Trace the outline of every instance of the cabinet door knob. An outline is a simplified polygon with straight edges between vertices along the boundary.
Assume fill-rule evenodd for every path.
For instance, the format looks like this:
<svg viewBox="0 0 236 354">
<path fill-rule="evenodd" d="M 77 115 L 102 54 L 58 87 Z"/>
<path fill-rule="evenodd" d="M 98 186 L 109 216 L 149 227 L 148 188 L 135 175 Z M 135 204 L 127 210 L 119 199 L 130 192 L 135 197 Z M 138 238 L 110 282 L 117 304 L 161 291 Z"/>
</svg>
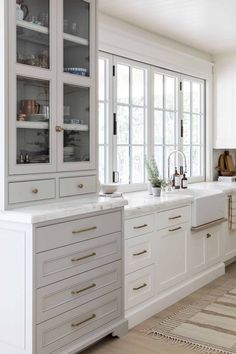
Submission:
<svg viewBox="0 0 236 354">
<path fill-rule="evenodd" d="M 60 132 L 64 131 L 64 128 L 60 126 L 56 126 L 55 128 L 56 132 Z"/>
<path fill-rule="evenodd" d="M 210 233 L 207 233 L 206 237 L 209 238 L 212 236 Z"/>
<path fill-rule="evenodd" d="M 83 189 L 84 185 L 82 183 L 78 185 L 78 188 Z"/>
<path fill-rule="evenodd" d="M 38 190 L 39 189 L 36 188 L 32 189 L 32 193 L 35 194 L 39 193 L 38 192 Z"/>
</svg>

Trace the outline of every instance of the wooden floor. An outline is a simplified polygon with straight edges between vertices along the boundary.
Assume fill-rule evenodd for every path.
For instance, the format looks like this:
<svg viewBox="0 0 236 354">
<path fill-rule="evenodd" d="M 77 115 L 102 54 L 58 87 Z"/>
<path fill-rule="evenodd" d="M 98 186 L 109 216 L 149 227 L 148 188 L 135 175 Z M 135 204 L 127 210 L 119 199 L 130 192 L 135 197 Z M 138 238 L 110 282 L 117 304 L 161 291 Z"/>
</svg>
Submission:
<svg viewBox="0 0 236 354">
<path fill-rule="evenodd" d="M 196 354 L 196 351 L 191 351 L 177 345 L 173 345 L 162 343 L 158 340 L 147 337 L 139 331 L 139 330 L 150 328 L 156 324 L 158 320 L 166 317 L 174 311 L 176 305 L 174 305 L 152 317 L 131 330 L 129 332 L 126 336 L 120 339 L 114 338 L 110 336 L 101 341 L 83 352 L 83 354 L 155 354 Z M 223 281 L 225 276 L 224 276 L 217 279 L 213 282 L 202 288 L 180 301 L 181 304 L 186 304 L 191 303 L 193 299 L 197 299 L 207 293 L 209 290 L 218 285 Z M 227 276 L 236 276 L 236 262 L 227 268 L 226 272 Z"/>
</svg>

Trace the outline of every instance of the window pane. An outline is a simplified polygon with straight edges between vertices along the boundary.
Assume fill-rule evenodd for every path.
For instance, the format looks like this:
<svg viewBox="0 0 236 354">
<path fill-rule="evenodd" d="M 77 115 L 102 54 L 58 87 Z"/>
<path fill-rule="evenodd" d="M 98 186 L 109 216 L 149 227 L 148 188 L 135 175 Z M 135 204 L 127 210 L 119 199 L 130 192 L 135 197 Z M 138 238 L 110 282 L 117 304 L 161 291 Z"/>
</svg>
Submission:
<svg viewBox="0 0 236 354">
<path fill-rule="evenodd" d="M 104 146 L 99 146 L 99 179 L 101 183 L 104 183 L 105 181 L 105 167 L 104 150 Z"/>
<path fill-rule="evenodd" d="M 190 114 L 184 114 L 183 119 L 184 117 L 183 122 L 183 141 L 185 145 L 190 144 L 190 121 L 191 117 Z"/>
<path fill-rule="evenodd" d="M 105 81 L 105 60 L 101 59 L 99 59 L 99 100 L 104 100 L 105 94 L 104 90 L 105 86 L 104 87 Z"/>
<path fill-rule="evenodd" d="M 191 173 L 190 157 L 190 146 L 184 146 L 183 149 L 184 154 L 186 155 L 187 165 L 187 175 L 190 175 Z"/>
<path fill-rule="evenodd" d="M 175 78 L 170 77 L 166 76 L 165 79 L 165 108 L 170 110 L 174 110 L 175 108 Z"/>
<path fill-rule="evenodd" d="M 119 172 L 120 183 L 123 184 L 128 184 L 129 182 L 129 177 L 130 173 L 129 166 L 129 147 L 127 146 L 118 146 L 117 149 L 117 168 Z"/>
<path fill-rule="evenodd" d="M 117 101 L 120 103 L 124 103 L 128 104 L 129 102 L 129 94 L 130 86 L 129 88 L 130 83 L 129 70 L 129 66 L 120 64 L 118 64 L 117 67 Z"/>
<path fill-rule="evenodd" d="M 105 138 L 105 117 L 104 113 L 105 115 L 104 108 L 104 103 L 99 103 L 99 144 L 104 144 Z"/>
<path fill-rule="evenodd" d="M 161 177 L 163 177 L 163 147 L 161 146 L 155 146 L 154 149 L 154 155 L 159 171 Z"/>
<path fill-rule="evenodd" d="M 144 70 L 135 68 L 133 68 L 132 71 L 132 95 L 133 95 L 132 99 L 132 103 L 135 105 L 143 106 L 144 104 L 144 87 L 145 89 L 144 82 Z"/>
<path fill-rule="evenodd" d="M 171 112 L 165 112 L 165 139 L 166 144 L 174 144 L 175 142 L 175 113 Z"/>
<path fill-rule="evenodd" d="M 186 112 L 190 112 L 190 81 L 184 80 L 183 83 L 183 111 Z"/>
<path fill-rule="evenodd" d="M 166 160 L 165 169 L 165 176 L 167 179 L 168 175 L 168 164 L 167 162 L 169 154 L 174 150 L 175 150 L 175 146 L 166 146 L 165 149 L 165 162 Z M 170 176 L 172 176 L 173 175 L 175 171 L 176 161 L 176 155 L 173 154 L 171 157 L 170 162 Z"/>
<path fill-rule="evenodd" d="M 195 176 L 200 176 L 201 174 L 201 163 L 200 146 L 193 146 L 192 149 L 192 175 Z"/>
<path fill-rule="evenodd" d="M 164 112 L 155 110 L 154 123 L 154 143 L 157 144 L 163 144 L 163 113 Z"/>
<path fill-rule="evenodd" d="M 142 146 L 134 146 L 132 149 L 132 182 L 135 183 L 143 183 L 144 181 L 144 147 Z"/>
<path fill-rule="evenodd" d="M 120 144 L 129 144 L 129 107 L 119 106 L 117 106 L 117 143 Z"/>
<path fill-rule="evenodd" d="M 142 108 L 136 108 L 136 107 L 132 109 L 132 144 L 144 144 L 144 109 Z"/>
<path fill-rule="evenodd" d="M 201 90 L 200 83 L 196 82 L 193 82 L 192 85 L 192 109 L 193 113 L 200 113 L 201 101 Z"/>
<path fill-rule="evenodd" d="M 201 116 L 199 115 L 193 115 L 192 118 L 192 143 L 197 145 L 201 143 Z"/>
<path fill-rule="evenodd" d="M 157 74 L 155 72 L 154 77 L 154 107 L 157 108 L 163 108 L 163 75 Z"/>
</svg>

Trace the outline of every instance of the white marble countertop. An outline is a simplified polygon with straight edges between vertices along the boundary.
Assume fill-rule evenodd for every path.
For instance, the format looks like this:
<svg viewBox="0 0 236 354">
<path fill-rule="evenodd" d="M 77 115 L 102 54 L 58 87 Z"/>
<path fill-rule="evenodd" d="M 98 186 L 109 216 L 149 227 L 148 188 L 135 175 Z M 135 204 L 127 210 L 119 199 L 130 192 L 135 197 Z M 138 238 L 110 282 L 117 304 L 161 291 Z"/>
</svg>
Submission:
<svg viewBox="0 0 236 354">
<path fill-rule="evenodd" d="M 219 190 L 225 193 L 226 194 L 235 193 L 236 191 L 236 182 L 229 183 L 214 181 L 210 182 L 208 182 L 194 183 L 189 185 L 189 188 L 192 189 L 192 188 L 197 189 L 202 189 L 211 191 L 212 190 Z"/>
<path fill-rule="evenodd" d="M 104 197 L 94 196 L 96 197 L 79 198 L 75 200 L 54 202 L 35 206 L 21 208 L 0 212 L 0 221 L 7 221 L 23 223 L 29 223 L 31 224 L 49 221 L 62 218 L 68 217 L 79 216 L 90 213 L 122 207 L 127 205 L 127 201 L 123 198 L 114 198 Z"/>
<path fill-rule="evenodd" d="M 125 217 L 127 218 L 138 215 L 142 213 L 154 212 L 167 209 L 189 204 L 193 201 L 193 196 L 176 194 L 163 194 L 159 197 L 155 197 L 148 194 L 148 191 L 141 191 L 143 192 L 125 193 L 123 198 L 128 201 L 128 205 L 125 206 Z"/>
</svg>

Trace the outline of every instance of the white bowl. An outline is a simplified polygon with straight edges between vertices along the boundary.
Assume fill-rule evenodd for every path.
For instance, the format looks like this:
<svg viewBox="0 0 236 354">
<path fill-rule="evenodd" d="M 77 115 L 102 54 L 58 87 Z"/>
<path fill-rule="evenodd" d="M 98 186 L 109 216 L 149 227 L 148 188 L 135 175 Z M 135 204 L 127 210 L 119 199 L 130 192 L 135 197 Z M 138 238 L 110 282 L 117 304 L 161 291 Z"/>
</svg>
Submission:
<svg viewBox="0 0 236 354">
<path fill-rule="evenodd" d="M 115 184 L 102 184 L 101 187 L 101 191 L 105 194 L 111 194 L 117 191 L 117 190 L 119 186 L 120 185 L 113 183 Z"/>
</svg>

